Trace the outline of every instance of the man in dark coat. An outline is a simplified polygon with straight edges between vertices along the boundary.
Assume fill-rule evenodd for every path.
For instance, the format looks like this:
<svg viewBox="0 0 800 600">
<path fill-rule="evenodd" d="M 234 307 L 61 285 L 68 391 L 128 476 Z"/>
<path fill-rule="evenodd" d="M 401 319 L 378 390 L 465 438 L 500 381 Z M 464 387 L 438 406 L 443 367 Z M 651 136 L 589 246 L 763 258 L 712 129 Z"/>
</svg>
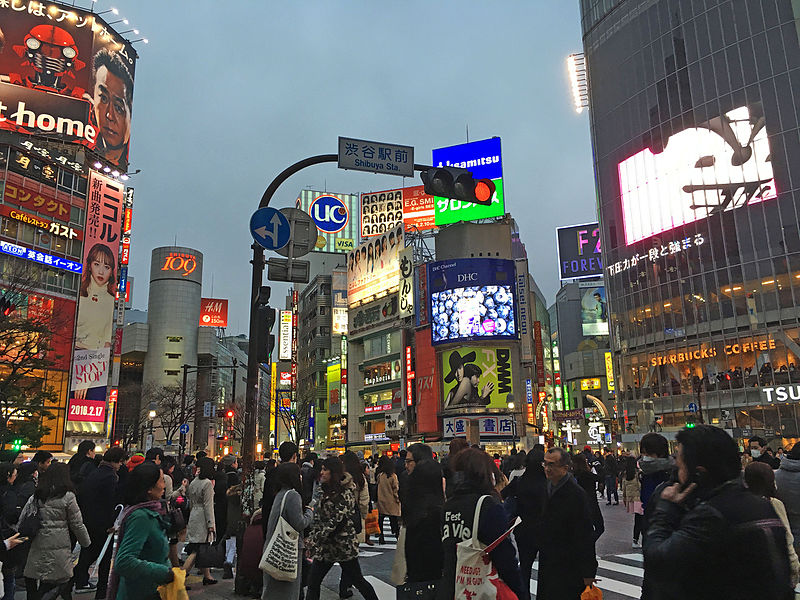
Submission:
<svg viewBox="0 0 800 600">
<path fill-rule="evenodd" d="M 780 467 L 780 460 L 775 458 L 766 452 L 768 448 L 766 440 L 760 436 L 750 437 L 748 444 L 751 456 L 755 462 L 763 462 L 775 470 Z"/>
<path fill-rule="evenodd" d="M 619 470 L 618 462 L 613 452 L 607 451 L 604 464 L 605 476 L 605 484 L 607 499 L 607 505 L 611 505 L 611 497 L 613 492 L 615 506 L 619 504 L 617 481 Z"/>
<path fill-rule="evenodd" d="M 76 454 L 72 456 L 68 462 L 70 472 L 70 476 L 74 485 L 78 487 L 80 484 L 94 467 L 95 447 L 95 442 L 91 440 L 84 440 L 79 445 Z"/>
<path fill-rule="evenodd" d="M 663 600 L 705 600 L 711 598 L 769 598 L 773 600 L 789 600 L 793 598 L 785 529 L 769 501 L 750 492 L 743 487 L 740 476 L 741 465 L 736 444 L 730 436 L 721 429 L 701 424 L 695 428 L 681 430 L 676 438 L 679 443 L 677 461 L 679 482 L 664 488 L 658 499 L 643 546 L 645 575 L 652 584 L 649 598 Z"/>
<path fill-rule="evenodd" d="M 81 550 L 80 557 L 75 570 L 75 587 L 77 591 L 91 591 L 95 586 L 89 582 L 89 568 L 97 559 L 113 527 L 116 516 L 115 508 L 121 501 L 119 494 L 117 473 L 125 458 L 125 451 L 118 447 L 113 447 L 105 453 L 99 466 L 88 474 L 78 490 L 78 500 L 82 516 L 91 540 L 91 545 Z M 107 583 L 113 548 L 108 547 L 100 562 L 96 590 L 96 600 L 105 599 Z"/>
<path fill-rule="evenodd" d="M 586 586 L 594 582 L 598 566 L 595 554 L 594 533 L 588 500 L 584 491 L 577 483 L 570 472 L 571 460 L 569 454 L 563 448 L 553 448 L 545 454 L 544 461 L 547 497 L 538 529 L 540 564 L 538 571 L 537 600 L 578 600 Z"/>
</svg>

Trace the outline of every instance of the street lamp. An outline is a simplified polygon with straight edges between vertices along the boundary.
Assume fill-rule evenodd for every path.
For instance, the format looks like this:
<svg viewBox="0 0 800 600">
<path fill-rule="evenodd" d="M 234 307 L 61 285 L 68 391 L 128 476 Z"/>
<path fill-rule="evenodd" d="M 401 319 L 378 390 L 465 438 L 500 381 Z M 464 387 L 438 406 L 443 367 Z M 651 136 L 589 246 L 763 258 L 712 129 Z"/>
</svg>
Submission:
<svg viewBox="0 0 800 600">
<path fill-rule="evenodd" d="M 156 406 L 155 402 L 150 402 L 148 416 L 150 420 L 149 425 L 149 432 L 148 436 L 149 448 L 147 442 L 145 445 L 147 450 L 153 447 L 154 443 L 154 420 L 156 416 Z"/>
<path fill-rule="evenodd" d="M 510 393 L 507 397 L 507 406 L 511 414 L 512 418 L 512 438 L 514 450 L 516 451 L 516 416 L 514 411 L 515 407 L 514 400 L 513 396 Z"/>
</svg>

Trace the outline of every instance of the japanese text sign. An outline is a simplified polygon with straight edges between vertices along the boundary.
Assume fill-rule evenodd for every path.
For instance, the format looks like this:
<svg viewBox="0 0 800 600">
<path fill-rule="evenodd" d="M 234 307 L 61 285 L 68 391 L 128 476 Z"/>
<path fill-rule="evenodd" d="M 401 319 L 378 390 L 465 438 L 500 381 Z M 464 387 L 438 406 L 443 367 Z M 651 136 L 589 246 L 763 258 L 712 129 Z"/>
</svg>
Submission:
<svg viewBox="0 0 800 600">
<path fill-rule="evenodd" d="M 338 142 L 338 168 L 410 177 L 414 176 L 414 148 L 410 146 L 404 146 L 349 138 L 339 137 Z"/>
</svg>

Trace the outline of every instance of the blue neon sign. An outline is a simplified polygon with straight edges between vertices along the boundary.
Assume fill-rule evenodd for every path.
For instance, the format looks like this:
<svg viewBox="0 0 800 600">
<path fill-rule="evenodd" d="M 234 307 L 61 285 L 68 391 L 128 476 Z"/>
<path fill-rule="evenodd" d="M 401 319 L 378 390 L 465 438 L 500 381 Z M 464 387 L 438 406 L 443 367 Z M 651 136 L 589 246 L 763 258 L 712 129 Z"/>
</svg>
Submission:
<svg viewBox="0 0 800 600">
<path fill-rule="evenodd" d="M 82 271 L 82 264 L 78 262 L 73 261 L 38 251 L 30 249 L 5 241 L 0 241 L 0 253 L 1 253 L 32 261 L 46 266 L 53 267 L 80 274 Z"/>
</svg>

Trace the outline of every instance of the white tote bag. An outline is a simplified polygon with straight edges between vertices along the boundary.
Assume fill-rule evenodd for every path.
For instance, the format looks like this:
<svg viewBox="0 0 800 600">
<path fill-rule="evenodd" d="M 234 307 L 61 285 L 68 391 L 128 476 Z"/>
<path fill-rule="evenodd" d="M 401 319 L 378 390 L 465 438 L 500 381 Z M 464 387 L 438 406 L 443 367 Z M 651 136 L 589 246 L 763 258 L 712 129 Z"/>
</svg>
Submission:
<svg viewBox="0 0 800 600">
<path fill-rule="evenodd" d="M 298 578 L 298 573 L 299 533 L 283 518 L 283 510 L 286 497 L 290 491 L 287 491 L 282 498 L 278 520 L 275 529 L 264 550 L 259 566 L 262 571 L 279 581 L 292 581 Z"/>
<path fill-rule="evenodd" d="M 457 552 L 455 582 L 455 598 L 471 598 L 483 600 L 518 600 L 516 596 L 499 576 L 488 554 L 522 521 L 518 518 L 507 532 L 488 546 L 484 546 L 478 539 L 478 532 L 480 513 L 483 502 L 488 496 L 484 495 L 478 500 L 475 511 L 471 538 L 456 544 Z"/>
</svg>

